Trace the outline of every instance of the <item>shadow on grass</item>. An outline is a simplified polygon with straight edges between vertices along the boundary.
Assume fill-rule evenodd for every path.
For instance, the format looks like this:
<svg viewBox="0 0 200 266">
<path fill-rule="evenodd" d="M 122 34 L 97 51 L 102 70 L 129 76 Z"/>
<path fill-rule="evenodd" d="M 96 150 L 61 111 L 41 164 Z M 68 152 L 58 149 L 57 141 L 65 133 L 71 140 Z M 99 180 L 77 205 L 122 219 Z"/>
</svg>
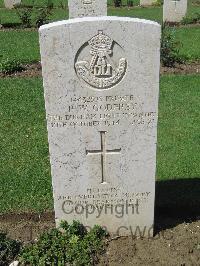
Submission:
<svg viewBox="0 0 200 266">
<path fill-rule="evenodd" d="M 2 24 L 3 28 L 9 28 L 7 29 L 11 28 L 9 29 L 15 29 L 16 28 L 17 29 L 22 28 L 22 24 L 20 23 L 4 23 Z"/>
<path fill-rule="evenodd" d="M 187 179 L 185 177 L 184 179 L 161 181 L 157 181 L 156 184 L 155 212 L 155 231 L 157 232 L 164 229 L 171 228 L 175 226 L 184 222 L 193 222 L 200 219 L 200 178 Z"/>
</svg>

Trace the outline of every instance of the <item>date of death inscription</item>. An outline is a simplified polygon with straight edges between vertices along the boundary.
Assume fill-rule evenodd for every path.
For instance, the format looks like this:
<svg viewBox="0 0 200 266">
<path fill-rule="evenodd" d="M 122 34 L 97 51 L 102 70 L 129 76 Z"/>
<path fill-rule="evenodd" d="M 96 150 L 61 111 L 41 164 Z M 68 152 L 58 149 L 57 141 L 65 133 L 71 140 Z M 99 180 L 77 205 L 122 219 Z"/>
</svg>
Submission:
<svg viewBox="0 0 200 266">
<path fill-rule="evenodd" d="M 47 114 L 47 120 L 51 127 L 55 128 L 72 127 L 87 127 L 110 126 L 118 126 L 124 122 L 130 125 L 137 126 L 154 127 L 156 119 L 157 113 L 152 111 L 144 111 L 144 103 L 142 102 L 139 103 L 138 99 L 132 95 L 117 95 L 113 96 L 85 96 L 71 97 L 63 108 L 63 113 L 55 114 Z"/>
</svg>

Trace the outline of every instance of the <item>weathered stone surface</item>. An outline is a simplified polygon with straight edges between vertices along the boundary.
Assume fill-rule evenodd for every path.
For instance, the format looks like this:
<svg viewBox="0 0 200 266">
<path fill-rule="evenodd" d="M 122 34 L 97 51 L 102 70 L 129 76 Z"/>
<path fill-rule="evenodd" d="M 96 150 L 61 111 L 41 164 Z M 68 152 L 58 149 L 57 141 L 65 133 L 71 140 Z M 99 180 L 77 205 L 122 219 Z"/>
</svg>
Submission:
<svg viewBox="0 0 200 266">
<path fill-rule="evenodd" d="M 151 6 L 155 1 L 156 0 L 140 0 L 140 6 Z"/>
<path fill-rule="evenodd" d="M 14 8 L 14 6 L 21 3 L 21 0 L 4 0 L 4 4 L 6 8 L 10 9 Z"/>
<path fill-rule="evenodd" d="M 69 18 L 87 17 L 100 16 L 106 16 L 107 14 L 107 0 L 68 0 L 69 10 Z"/>
<path fill-rule="evenodd" d="M 40 27 L 40 40 L 47 121 L 50 154 L 56 219 L 57 224 L 64 219 L 70 222 L 75 219 L 88 226 L 98 224 L 106 227 L 110 233 L 123 235 L 144 232 L 144 235 L 152 234 L 154 211 L 157 128 L 159 82 L 160 25 L 150 21 L 128 18 L 106 17 L 76 19 L 54 23 Z"/>
<path fill-rule="evenodd" d="M 187 0 L 179 0 L 175 1 L 169 0 L 164 0 L 163 9 L 163 21 L 166 22 L 179 22 L 183 19 L 187 12 Z"/>
<path fill-rule="evenodd" d="M 18 266 L 19 265 L 19 261 L 14 261 L 8 266 Z"/>
</svg>

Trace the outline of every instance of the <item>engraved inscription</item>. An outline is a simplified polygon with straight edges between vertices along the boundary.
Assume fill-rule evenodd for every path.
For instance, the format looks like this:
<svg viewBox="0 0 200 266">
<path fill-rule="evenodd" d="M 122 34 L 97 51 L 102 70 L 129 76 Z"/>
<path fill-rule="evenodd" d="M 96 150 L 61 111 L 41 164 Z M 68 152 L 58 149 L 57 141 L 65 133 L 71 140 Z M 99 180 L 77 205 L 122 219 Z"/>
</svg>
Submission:
<svg viewBox="0 0 200 266">
<path fill-rule="evenodd" d="M 82 0 L 83 7 L 82 12 L 77 15 L 80 17 L 89 16 L 94 14 L 95 13 L 94 11 L 95 7 L 94 9 L 94 2 L 96 1 L 92 0 Z"/>
<path fill-rule="evenodd" d="M 133 95 L 121 95 L 89 96 L 82 96 L 78 95 L 71 98 L 66 106 L 66 112 L 62 114 L 49 114 L 47 117 L 49 123 L 51 127 L 55 128 L 72 127 L 93 127 L 104 126 L 108 127 L 113 126 L 118 126 L 128 119 L 131 126 L 139 128 L 145 130 L 145 128 L 151 128 L 155 126 L 155 124 L 157 113 L 150 111 L 144 111 L 143 102 L 139 102 L 139 100 Z"/>
<path fill-rule="evenodd" d="M 77 76 L 86 83 L 92 87 L 98 89 L 108 89 L 119 83 L 125 74 L 127 65 L 127 60 L 124 58 L 120 58 L 118 63 L 115 62 L 112 57 L 113 53 L 113 49 L 114 41 L 110 37 L 106 35 L 100 30 L 97 35 L 96 35 L 88 41 L 87 46 L 89 45 L 91 58 L 90 60 L 82 60 L 75 62 L 75 68 Z M 78 51 L 78 55 L 85 46 L 85 45 Z"/>
<path fill-rule="evenodd" d="M 70 195 L 59 195 L 57 199 L 60 201 L 68 200 L 73 202 L 75 204 L 88 204 L 88 203 L 100 206 L 100 205 L 105 204 L 124 204 L 127 200 L 127 202 L 132 203 L 138 200 L 138 202 L 143 203 L 148 201 L 151 196 L 151 192 L 149 191 L 126 192 L 122 192 L 119 187 L 103 187 L 99 188 L 88 188 L 86 193 L 84 194 Z"/>
<path fill-rule="evenodd" d="M 102 177 L 101 184 L 105 184 L 107 183 L 105 178 L 106 176 L 106 158 L 107 154 L 119 154 L 121 152 L 121 148 L 119 149 L 107 150 L 106 147 L 106 131 L 100 131 L 101 141 L 101 150 L 86 150 L 86 155 L 101 155 L 101 165 Z"/>
</svg>

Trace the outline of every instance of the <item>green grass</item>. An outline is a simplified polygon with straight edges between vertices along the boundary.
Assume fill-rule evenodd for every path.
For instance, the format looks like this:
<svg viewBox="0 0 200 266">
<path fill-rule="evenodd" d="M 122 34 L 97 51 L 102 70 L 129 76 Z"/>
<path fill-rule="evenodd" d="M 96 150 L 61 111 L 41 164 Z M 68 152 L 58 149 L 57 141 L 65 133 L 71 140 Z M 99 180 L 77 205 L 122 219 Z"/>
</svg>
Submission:
<svg viewBox="0 0 200 266">
<path fill-rule="evenodd" d="M 5 31 L 7 32 L 0 31 L 0 55 L 4 57 L 5 58 L 13 59 L 14 58 L 18 59 L 23 62 L 30 62 L 39 61 L 40 59 L 39 47 L 38 32 L 36 31 L 26 31 L 21 30 L 17 31 Z"/>
<path fill-rule="evenodd" d="M 200 92 L 200 75 L 186 76 L 179 76 L 175 75 L 173 76 L 166 76 L 161 78 L 159 115 L 158 156 L 157 175 L 159 179 L 169 179 L 196 177 L 200 177 L 200 116 L 199 112 Z"/>
<path fill-rule="evenodd" d="M 22 0 L 22 3 L 25 4 L 29 4 L 29 5 L 33 3 L 38 6 L 43 6 L 47 4 L 48 0 Z M 66 5 L 68 4 L 68 0 L 51 0 L 51 3 L 52 1 L 55 7 L 59 7 L 61 2 Z M 188 0 L 188 2 L 191 6 L 192 3 L 199 3 L 199 0 Z M 135 6 L 139 5 L 140 1 L 138 0 L 133 0 L 133 2 L 134 6 Z M 112 6 L 113 4 L 113 0 L 107 0 L 108 6 Z M 2 0 L 0 0 L 0 7 L 4 7 L 4 1 Z M 128 0 L 122 0 L 122 5 L 126 5 L 127 1 Z M 156 3 L 156 0 L 155 1 Z"/>
<path fill-rule="evenodd" d="M 34 3 L 37 6 L 43 6 L 47 4 L 48 0 L 22 0 L 23 5 L 24 4 L 28 4 L 29 5 Z M 52 1 L 55 7 L 59 7 L 61 5 L 61 1 L 64 5 L 66 5 L 68 4 L 68 0 L 51 0 L 51 3 Z M 133 0 L 134 5 L 139 5 L 139 0 Z M 2 0 L 0 0 L 0 7 L 4 7 L 4 1 Z M 108 0 L 108 5 L 113 5 L 113 0 Z M 122 0 L 122 4 L 126 6 L 127 0 Z"/>
<path fill-rule="evenodd" d="M 51 186 L 50 167 L 49 163 L 47 137 L 43 93 L 42 84 L 42 80 L 37 78 L 28 78 L 24 79 L 14 78 L 15 79 L 8 78 L 6 79 L 0 79 L 0 115 L 1 119 L 0 130 L 0 193 L 1 201 L 0 212 L 53 209 L 53 204 Z M 159 180 L 186 178 L 200 177 L 200 132 L 200 119 L 199 112 L 200 92 L 199 88 L 200 76 L 166 76 L 161 78 L 159 117 L 157 169 L 157 176 Z M 23 62 L 33 62 L 40 61 L 38 31 L 11 30 L 13 31 L 0 31 L 0 56 L 11 59 L 15 58 Z M 178 28 L 175 33 L 176 39 L 181 41 L 183 45 L 180 52 L 191 60 L 200 59 L 200 28 L 194 27 L 190 28 Z M 109 15 L 125 16 L 136 17 L 160 21 L 162 20 L 162 8 L 158 7 L 152 8 L 136 8 L 132 9 L 122 8 L 116 9 L 109 7 Z M 0 9 L 0 18 L 2 23 L 19 23 L 19 19 L 13 10 Z M 51 20 L 55 21 L 68 18 L 68 11 L 64 9 L 58 8 L 54 10 Z M 188 16 L 200 11 L 200 7 L 195 7 L 190 5 L 188 11 Z M 44 0 L 37 0 L 36 4 L 41 5 L 46 2 Z M 60 1 L 56 0 L 54 5 L 59 6 Z M 0 0 L 0 6 L 2 6 L 2 0 Z M 32 2 L 27 0 L 27 4 Z"/>
<path fill-rule="evenodd" d="M 162 10 L 163 10 L 162 6 L 160 7 L 154 7 L 154 6 L 146 8 L 138 7 L 130 8 L 126 7 L 120 8 L 114 8 L 113 6 L 109 6 L 108 11 L 108 15 L 114 16 L 118 16 L 133 17 L 146 19 L 156 21 L 160 23 L 162 22 Z M 53 1 L 55 9 L 53 9 L 53 13 L 51 17 L 51 21 L 55 21 L 65 19 L 69 18 L 68 17 L 68 12 L 67 8 L 66 1 L 60 0 L 55 0 L 57 1 Z M 1 9 L 0 12 L 0 19 L 1 23 L 5 24 L 6 23 L 19 23 L 19 19 L 16 14 L 16 10 Z M 190 16 L 194 15 L 196 13 L 200 13 L 200 6 L 194 6 L 190 3 L 188 6 L 188 10 L 187 15 Z M 40 6 L 44 6 L 47 1 L 41 0 L 42 1 L 37 0 L 39 1 L 35 1 L 35 5 Z M 61 8 L 60 2 L 61 3 L 62 1 L 65 6 L 63 7 L 65 8 Z M 28 0 L 23 3 L 27 3 L 31 4 L 33 2 Z M 135 1 L 135 4 L 138 4 L 138 1 Z M 1 3 L 0 1 L 0 5 L 1 7 Z"/>
<path fill-rule="evenodd" d="M 32 62 L 40 60 L 39 49 L 38 35 L 37 31 L 11 30 L 13 31 L 0 31 L 0 56 L 2 55 L 6 58 L 13 59 L 11 58 L 16 58 L 24 62 Z M 180 40 L 183 44 L 180 51 L 182 55 L 187 57 L 190 61 L 200 59 L 200 27 L 191 27 L 189 28 L 176 28 L 176 34 L 177 40 Z M 117 8 L 109 7 L 109 15 L 124 16 L 143 18 L 152 20 L 161 21 L 162 19 L 162 8 L 160 7 L 127 9 L 127 8 Z M 2 23 L 19 23 L 20 21 L 14 10 L 2 9 L 0 11 L 0 18 Z M 68 18 L 68 10 L 58 8 L 54 10 L 52 15 L 50 18 L 51 21 L 56 21 Z M 191 14 L 195 12 L 200 12 L 200 7 L 195 7 L 190 4 L 188 13 Z M 34 4 L 40 4 L 48 2 L 43 0 L 38 1 Z M 59 0 L 53 2 L 56 4 L 60 3 Z"/>
<path fill-rule="evenodd" d="M 2 24 L 14 24 L 21 23 L 20 19 L 15 10 L 4 9 L 0 9 L 0 20 Z M 68 11 L 67 9 L 55 8 L 57 9 L 53 9 L 52 14 L 49 18 L 50 20 L 50 22 L 57 21 L 61 20 L 68 19 Z M 37 12 L 33 12 L 32 15 L 32 21 L 34 24 L 34 14 L 38 13 Z"/>
<path fill-rule="evenodd" d="M 200 27 L 195 27 L 197 28 L 180 28 L 176 30 L 175 29 L 175 33 L 176 39 L 182 43 L 182 45 L 180 49 L 180 54 L 184 55 L 184 56 L 188 57 L 189 60 L 193 61 L 197 59 L 200 59 Z"/>
<path fill-rule="evenodd" d="M 41 79 L 0 79 L 0 114 L 1 118 L 0 133 L 0 173 L 0 183 L 1 211 L 11 210 L 14 211 L 19 210 L 34 209 L 38 210 L 52 207 L 51 183 L 46 129 L 44 103 L 43 94 L 42 83 Z"/>
<path fill-rule="evenodd" d="M 45 6 L 47 4 L 48 0 L 22 0 L 22 2 L 21 0 L 22 4 L 26 4 L 30 5 L 34 3 L 34 5 L 39 6 Z M 54 5 L 55 6 L 59 6 L 60 4 L 60 2 L 67 3 L 67 0 L 63 1 L 65 0 L 52 0 L 52 1 Z M 4 0 L 0 0 L 0 7 L 4 7 Z"/>
<path fill-rule="evenodd" d="M 0 195 L 1 199 L 0 212 L 35 210 L 53 209 L 53 205 L 51 187 L 50 166 L 48 154 L 48 150 L 42 82 L 41 78 L 28 78 L 24 79 L 16 78 L 9 78 L 5 79 L 0 79 L 0 114 L 1 118 L 0 131 Z M 200 92 L 199 88 L 200 76 L 196 75 L 190 76 L 166 76 L 161 78 L 159 117 L 157 169 L 157 177 L 162 180 L 200 177 L 200 117 L 199 112 Z"/>
<path fill-rule="evenodd" d="M 12 24 L 16 23 L 19 23 L 20 21 L 17 15 L 15 10 L 2 8 L 1 10 L 0 8 L 0 22 L 1 24 L 14 23 Z"/>
<path fill-rule="evenodd" d="M 40 59 L 39 47 L 38 32 L 36 31 L 28 31 L 19 30 L 15 31 L 0 31 L 0 48 L 1 46 L 0 55 L 4 55 L 4 58 L 10 58 L 8 59 L 16 58 L 24 62 L 30 62 L 39 61 Z M 200 59 L 200 28 L 194 28 L 175 28 L 176 39 L 182 43 L 180 51 L 181 54 L 187 57 L 191 60 L 195 60 Z"/>
<path fill-rule="evenodd" d="M 117 16 L 139 18 L 151 20 L 158 22 L 161 22 L 162 20 L 162 8 L 160 7 L 154 7 L 150 8 L 137 8 L 133 9 L 123 8 L 109 8 L 108 10 L 108 14 L 112 16 Z"/>
</svg>

